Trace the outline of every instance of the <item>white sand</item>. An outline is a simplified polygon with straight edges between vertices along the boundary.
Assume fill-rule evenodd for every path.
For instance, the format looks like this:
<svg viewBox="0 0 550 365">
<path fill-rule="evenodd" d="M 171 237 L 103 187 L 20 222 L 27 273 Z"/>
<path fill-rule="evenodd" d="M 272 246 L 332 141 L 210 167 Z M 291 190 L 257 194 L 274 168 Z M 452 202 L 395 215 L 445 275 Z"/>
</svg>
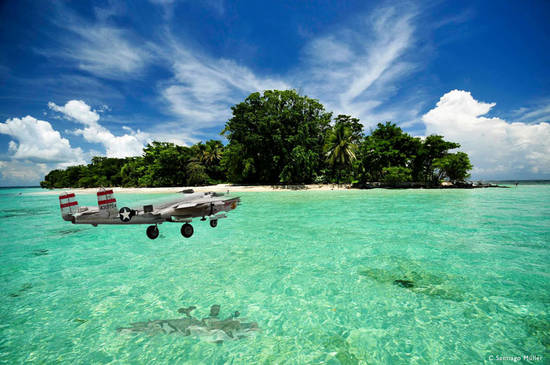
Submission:
<svg viewBox="0 0 550 365">
<path fill-rule="evenodd" d="M 224 193 L 229 192 L 263 192 L 278 191 L 301 190 L 325 191 L 336 190 L 349 190 L 349 185 L 318 184 L 304 185 L 268 186 L 270 185 L 249 186 L 225 184 L 214 185 L 197 187 L 170 187 L 148 188 L 135 188 L 113 187 L 114 193 L 176 193 L 186 189 L 192 189 L 196 192 L 207 192 L 211 191 Z M 57 189 L 45 190 L 36 194 L 54 195 L 63 192 L 73 192 L 77 194 L 95 194 L 99 188 L 80 188 L 72 189 L 69 188 L 65 189 Z"/>
</svg>

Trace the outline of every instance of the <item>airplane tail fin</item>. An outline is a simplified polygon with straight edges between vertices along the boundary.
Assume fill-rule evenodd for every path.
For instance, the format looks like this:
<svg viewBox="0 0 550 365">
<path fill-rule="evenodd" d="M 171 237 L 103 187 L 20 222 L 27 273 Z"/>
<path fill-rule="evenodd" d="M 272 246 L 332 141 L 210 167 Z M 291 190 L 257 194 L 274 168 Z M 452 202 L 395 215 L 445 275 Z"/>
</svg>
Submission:
<svg viewBox="0 0 550 365">
<path fill-rule="evenodd" d="M 78 203 L 75 199 L 75 194 L 73 193 L 65 193 L 67 192 L 60 194 L 59 198 L 61 213 L 63 217 L 68 216 L 77 212 L 79 207 L 78 208 Z"/>
<path fill-rule="evenodd" d="M 117 211 L 117 206 L 115 197 L 112 189 L 107 190 L 103 188 L 100 188 L 97 193 L 98 202 L 98 206 L 100 211 L 109 210 L 107 211 L 113 210 Z"/>
</svg>

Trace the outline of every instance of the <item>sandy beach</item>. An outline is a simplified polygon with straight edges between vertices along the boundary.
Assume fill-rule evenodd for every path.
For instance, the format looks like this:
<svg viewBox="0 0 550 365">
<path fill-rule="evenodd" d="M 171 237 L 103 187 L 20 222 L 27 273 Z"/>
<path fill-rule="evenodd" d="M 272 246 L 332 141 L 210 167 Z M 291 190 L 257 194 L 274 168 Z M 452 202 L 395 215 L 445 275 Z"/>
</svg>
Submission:
<svg viewBox="0 0 550 365">
<path fill-rule="evenodd" d="M 241 185 L 220 184 L 195 187 L 163 187 L 153 188 L 149 187 L 145 188 L 112 187 L 115 193 L 160 193 L 164 194 L 169 193 L 176 193 L 186 189 L 192 189 L 196 192 L 207 192 L 211 191 L 216 192 L 230 193 L 237 192 L 263 192 L 278 191 L 301 190 L 323 191 L 338 190 L 347 190 L 352 189 L 347 185 L 320 184 L 300 185 L 265 185 L 251 186 Z M 54 195 L 67 191 L 73 192 L 77 194 L 95 194 L 99 188 L 78 188 L 74 189 L 68 188 L 63 189 L 53 189 L 49 190 L 45 189 L 37 194 Z"/>
</svg>

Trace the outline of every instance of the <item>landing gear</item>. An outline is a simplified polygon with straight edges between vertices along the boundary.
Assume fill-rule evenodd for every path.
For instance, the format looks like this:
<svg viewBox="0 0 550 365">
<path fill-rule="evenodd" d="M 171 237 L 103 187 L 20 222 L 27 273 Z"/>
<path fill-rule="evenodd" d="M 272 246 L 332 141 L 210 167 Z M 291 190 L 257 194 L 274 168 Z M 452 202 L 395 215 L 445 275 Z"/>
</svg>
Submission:
<svg viewBox="0 0 550 365">
<path fill-rule="evenodd" d="M 153 240 L 157 238 L 159 235 L 159 231 L 157 226 L 156 225 L 152 225 L 147 228 L 146 233 L 148 237 L 149 238 Z"/>
<path fill-rule="evenodd" d="M 213 219 L 215 220 L 210 220 L 210 225 L 213 229 L 214 228 L 216 227 L 218 222 L 217 219 Z"/>
<path fill-rule="evenodd" d="M 186 238 L 188 238 L 192 236 L 194 232 L 193 226 L 188 223 L 185 223 L 181 228 L 181 234 Z"/>
</svg>

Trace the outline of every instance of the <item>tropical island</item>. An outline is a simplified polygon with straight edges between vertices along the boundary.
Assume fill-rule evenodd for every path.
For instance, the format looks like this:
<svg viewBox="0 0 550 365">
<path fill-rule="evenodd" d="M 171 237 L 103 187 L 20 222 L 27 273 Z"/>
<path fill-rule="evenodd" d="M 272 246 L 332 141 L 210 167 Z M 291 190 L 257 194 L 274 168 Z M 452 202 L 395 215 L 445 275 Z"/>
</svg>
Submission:
<svg viewBox="0 0 550 365">
<path fill-rule="evenodd" d="M 316 100 L 300 95 L 294 90 L 268 90 L 250 94 L 244 101 L 232 107 L 232 116 L 221 133 L 229 142 L 225 145 L 219 140 L 210 140 L 187 147 L 165 142 L 153 142 L 144 147 L 142 156 L 125 158 L 93 157 L 90 164 L 51 170 L 40 184 L 44 188 L 90 188 L 103 186 L 140 187 L 199 186 L 223 183 L 250 185 L 266 185 L 345 184 L 359 188 L 382 187 L 413 187 L 417 188 L 472 187 L 466 180 L 472 167 L 468 155 L 463 152 L 450 152 L 460 147 L 458 143 L 447 141 L 441 135 L 430 135 L 424 138 L 413 137 L 391 122 L 380 123 L 366 135 L 358 118 L 342 114 L 335 116 Z"/>
</svg>

